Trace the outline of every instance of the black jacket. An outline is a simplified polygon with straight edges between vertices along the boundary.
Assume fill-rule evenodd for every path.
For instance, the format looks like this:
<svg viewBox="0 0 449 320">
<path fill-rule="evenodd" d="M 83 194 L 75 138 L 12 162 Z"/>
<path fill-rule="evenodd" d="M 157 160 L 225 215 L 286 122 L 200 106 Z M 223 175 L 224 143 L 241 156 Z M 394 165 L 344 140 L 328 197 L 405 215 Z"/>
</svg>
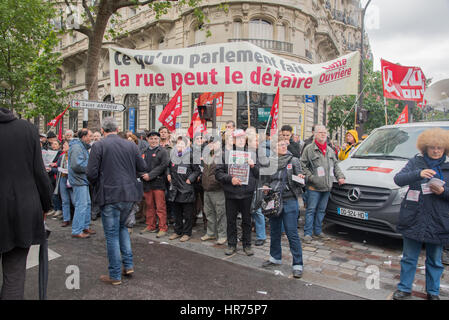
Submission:
<svg viewBox="0 0 449 320">
<path fill-rule="evenodd" d="M 440 166 L 445 183 L 444 192 L 440 195 L 432 194 L 423 194 L 422 184 L 428 183 L 429 179 L 424 179 L 420 176 L 420 172 L 425 169 L 429 169 L 425 161 L 423 156 L 420 154 L 412 158 L 402 170 L 394 176 L 394 182 L 401 187 L 409 185 L 407 193 L 402 202 L 397 227 L 397 231 L 406 237 L 420 242 L 445 245 L 449 244 L 449 157 L 447 157 L 444 163 Z M 417 202 L 411 195 L 412 192 L 418 195 Z"/>
<path fill-rule="evenodd" d="M 274 191 L 280 191 L 282 180 L 283 172 L 285 169 L 287 174 L 286 179 L 286 185 L 283 191 L 282 195 L 284 200 L 292 197 L 298 199 L 302 192 L 302 188 L 304 185 L 297 182 L 293 180 L 292 176 L 295 175 L 301 174 L 305 175 L 302 169 L 301 164 L 299 159 L 290 154 L 289 153 L 289 158 L 290 158 L 286 167 L 278 167 L 276 172 L 270 175 L 261 175 L 261 181 L 263 185 L 267 185 Z"/>
<path fill-rule="evenodd" d="M 46 240 L 44 226 L 43 213 L 51 210 L 51 184 L 47 173 L 44 167 L 38 131 L 34 125 L 24 120 L 17 119 L 9 109 L 0 108 L 0 156 L 0 253 L 5 253 L 16 247 L 27 248 L 34 244 L 41 244 Z"/>
<path fill-rule="evenodd" d="M 101 207 L 105 205 L 120 202 L 133 202 L 142 201 L 143 193 L 142 183 L 137 180 L 137 172 L 144 172 L 147 170 L 146 165 L 135 143 L 129 141 L 121 138 L 115 134 L 111 134 L 93 145 L 89 158 L 87 169 L 87 178 L 93 187 L 93 203 Z"/>
<path fill-rule="evenodd" d="M 144 159 L 146 163 L 147 169 L 146 173 L 148 173 L 150 177 L 150 181 L 146 181 L 142 179 L 144 192 L 147 192 L 151 190 L 165 190 L 166 186 L 165 182 L 166 176 L 166 170 L 170 161 L 168 153 L 165 148 L 159 146 L 152 150 L 148 147 L 145 151 L 143 155 Z"/>
<path fill-rule="evenodd" d="M 171 160 L 169 164 L 168 172 L 171 176 L 171 181 L 172 189 L 169 193 L 169 201 L 181 203 L 191 203 L 195 202 L 195 196 L 194 183 L 201 173 L 200 168 L 198 164 L 193 164 L 193 157 L 190 151 L 186 151 L 181 157 L 175 155 L 176 149 L 172 150 Z M 190 179 L 191 184 L 186 183 L 187 179 Z"/>
<path fill-rule="evenodd" d="M 254 192 L 257 186 L 257 182 L 259 175 L 259 165 L 257 162 L 257 158 L 256 153 L 250 151 L 251 157 L 255 164 L 253 168 L 250 168 L 248 185 L 236 186 L 232 185 L 232 177 L 229 173 L 229 166 L 227 163 L 229 159 L 229 150 L 226 150 L 223 155 L 222 164 L 217 165 L 215 176 L 218 181 L 222 184 L 225 195 L 227 199 L 243 199 L 252 198 Z"/>
</svg>

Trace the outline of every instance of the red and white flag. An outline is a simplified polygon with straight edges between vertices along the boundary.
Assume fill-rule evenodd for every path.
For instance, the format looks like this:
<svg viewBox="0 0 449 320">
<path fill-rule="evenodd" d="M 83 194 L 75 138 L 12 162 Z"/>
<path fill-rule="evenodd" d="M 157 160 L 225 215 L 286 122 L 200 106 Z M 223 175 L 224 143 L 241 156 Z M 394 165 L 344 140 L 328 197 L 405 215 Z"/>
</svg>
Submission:
<svg viewBox="0 0 449 320">
<path fill-rule="evenodd" d="M 419 67 L 412 67 L 402 66 L 388 62 L 388 61 L 381 59 L 383 90 L 384 97 L 392 99 L 422 102 L 426 85 L 426 79 L 422 71 Z"/>
<path fill-rule="evenodd" d="M 271 110 L 270 115 L 272 120 L 271 129 L 271 135 L 275 134 L 278 128 L 278 124 L 279 104 L 279 89 L 278 87 L 277 91 Z"/>
<path fill-rule="evenodd" d="M 48 123 L 47 122 L 47 126 L 51 126 L 56 127 L 58 124 L 60 120 L 61 120 L 65 113 L 68 109 L 70 106 L 69 104 L 65 110 L 53 119 Z"/>
<path fill-rule="evenodd" d="M 188 132 L 190 138 L 193 138 L 196 133 L 203 133 L 207 134 L 207 129 L 206 120 L 202 120 L 199 115 L 198 108 L 196 107 L 195 106 L 195 110 L 192 116 L 192 118 Z"/>
<path fill-rule="evenodd" d="M 219 92 L 212 96 L 216 99 L 216 116 L 222 116 L 223 112 L 223 108 L 224 92 Z"/>
<path fill-rule="evenodd" d="M 182 87 L 180 87 L 176 93 L 169 102 L 159 116 L 158 120 L 172 132 L 176 130 L 176 117 L 182 114 Z"/>
<path fill-rule="evenodd" d="M 396 121 L 395 124 L 408 123 L 409 119 L 408 112 L 408 105 L 406 105 Z"/>
<path fill-rule="evenodd" d="M 66 111 L 69 109 L 70 105 L 68 105 L 66 109 L 60 114 L 49 122 L 47 125 L 47 126 L 51 126 L 56 127 L 63 117 Z M 62 141 L 62 125 L 60 125 L 58 135 L 58 140 L 61 141 Z"/>
</svg>

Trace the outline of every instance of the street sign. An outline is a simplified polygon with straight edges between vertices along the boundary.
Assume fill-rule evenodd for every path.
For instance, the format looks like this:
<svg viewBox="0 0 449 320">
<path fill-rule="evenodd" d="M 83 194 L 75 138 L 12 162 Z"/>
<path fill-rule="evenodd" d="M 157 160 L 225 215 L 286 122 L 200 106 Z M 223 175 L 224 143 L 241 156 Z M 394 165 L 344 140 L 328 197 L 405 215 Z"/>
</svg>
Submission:
<svg viewBox="0 0 449 320">
<path fill-rule="evenodd" d="M 314 95 L 305 95 L 305 102 L 308 103 L 314 103 L 316 100 L 316 96 Z"/>
<path fill-rule="evenodd" d="M 84 100 L 72 100 L 71 103 L 71 107 L 74 108 L 82 109 L 97 110 L 101 110 L 117 112 L 122 112 L 126 110 L 126 107 L 122 104 L 113 103 L 105 102 L 90 101 Z"/>
</svg>

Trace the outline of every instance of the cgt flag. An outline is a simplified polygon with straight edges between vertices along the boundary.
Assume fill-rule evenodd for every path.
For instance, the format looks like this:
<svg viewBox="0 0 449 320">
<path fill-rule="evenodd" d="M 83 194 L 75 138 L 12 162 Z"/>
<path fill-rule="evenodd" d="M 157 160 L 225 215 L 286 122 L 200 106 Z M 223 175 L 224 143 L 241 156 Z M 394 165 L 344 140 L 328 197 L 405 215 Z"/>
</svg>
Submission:
<svg viewBox="0 0 449 320">
<path fill-rule="evenodd" d="M 196 106 L 194 113 L 193 113 L 191 122 L 190 126 L 188 130 L 188 134 L 192 139 L 196 133 L 207 133 L 207 131 L 206 120 L 202 120 L 199 116 L 198 108 Z"/>
<path fill-rule="evenodd" d="M 271 109 L 270 116 L 272 120 L 270 135 L 272 135 L 277 131 L 278 125 L 277 120 L 278 122 L 279 104 L 279 89 L 278 87 L 277 92 Z"/>
<path fill-rule="evenodd" d="M 70 105 L 68 105 L 66 109 L 60 114 L 48 123 L 47 122 L 47 126 L 51 126 L 56 127 L 63 117 L 66 111 L 69 109 Z M 62 141 L 62 125 L 60 125 L 58 135 L 58 140 L 61 141 Z"/>
<path fill-rule="evenodd" d="M 402 66 L 388 62 L 388 61 L 381 59 L 382 79 L 384 96 L 385 98 L 402 100 L 422 102 L 426 84 L 426 79 L 422 71 L 419 67 L 412 67 Z"/>
<path fill-rule="evenodd" d="M 399 116 L 395 123 L 396 124 L 408 123 L 409 122 L 408 109 L 408 105 L 406 105 L 403 110 L 402 112 Z"/>
<path fill-rule="evenodd" d="M 182 111 L 182 87 L 180 87 L 176 93 L 169 102 L 159 116 L 158 120 L 172 132 L 176 130 L 176 120 L 177 116 L 181 115 Z"/>
</svg>

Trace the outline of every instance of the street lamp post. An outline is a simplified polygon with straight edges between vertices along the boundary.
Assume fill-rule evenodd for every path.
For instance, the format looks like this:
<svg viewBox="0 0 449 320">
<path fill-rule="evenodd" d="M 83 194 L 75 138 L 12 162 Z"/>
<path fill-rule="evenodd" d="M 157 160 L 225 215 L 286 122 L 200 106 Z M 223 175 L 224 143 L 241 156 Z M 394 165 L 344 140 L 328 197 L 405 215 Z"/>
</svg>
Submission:
<svg viewBox="0 0 449 320">
<path fill-rule="evenodd" d="M 368 1 L 364 8 L 362 9 L 361 14 L 361 59 L 360 63 L 359 86 L 359 108 L 355 107 L 355 120 L 354 127 L 355 129 L 358 133 L 359 137 L 361 137 L 363 133 L 363 127 L 357 125 L 357 120 L 359 116 L 359 112 L 362 110 L 363 102 L 363 95 L 361 94 L 363 89 L 364 69 L 363 70 L 364 48 L 364 23 L 366 10 L 369 5 L 371 1 L 372 0 L 368 0 Z"/>
</svg>

